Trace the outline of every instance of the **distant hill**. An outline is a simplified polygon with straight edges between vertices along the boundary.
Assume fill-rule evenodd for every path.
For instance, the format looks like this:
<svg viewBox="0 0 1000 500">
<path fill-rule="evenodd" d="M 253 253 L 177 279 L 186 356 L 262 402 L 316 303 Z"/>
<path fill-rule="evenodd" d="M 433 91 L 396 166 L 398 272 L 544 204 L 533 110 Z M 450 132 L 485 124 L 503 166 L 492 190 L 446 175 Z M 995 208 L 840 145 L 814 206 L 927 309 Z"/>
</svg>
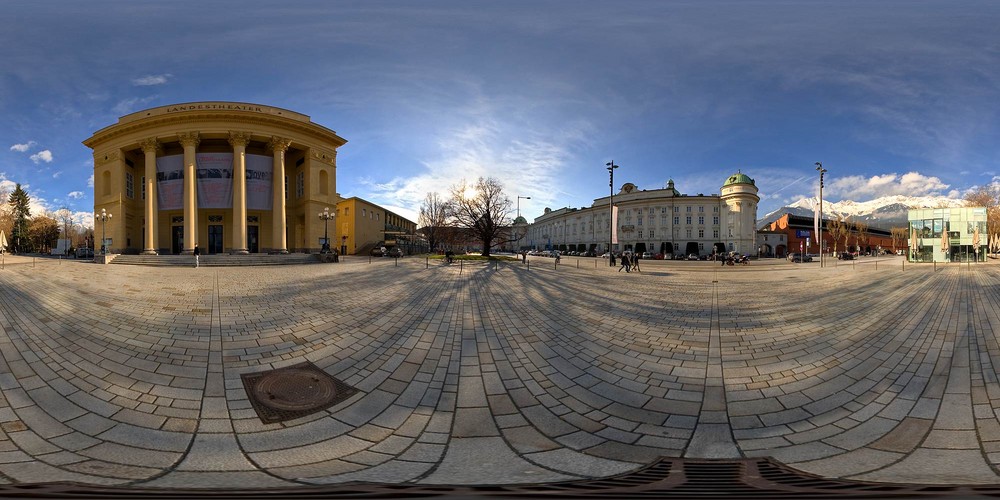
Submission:
<svg viewBox="0 0 1000 500">
<path fill-rule="evenodd" d="M 914 208 L 965 207 L 965 201 L 943 196 L 929 196 L 915 197 L 894 195 L 863 202 L 847 200 L 836 202 L 823 201 L 824 218 L 829 219 L 840 215 L 869 224 L 870 226 L 887 230 L 892 228 L 906 225 L 908 211 Z M 812 217 L 819 200 L 815 198 L 805 198 L 768 214 L 758 221 L 758 228 L 766 226 L 787 213 L 800 216 Z"/>
</svg>

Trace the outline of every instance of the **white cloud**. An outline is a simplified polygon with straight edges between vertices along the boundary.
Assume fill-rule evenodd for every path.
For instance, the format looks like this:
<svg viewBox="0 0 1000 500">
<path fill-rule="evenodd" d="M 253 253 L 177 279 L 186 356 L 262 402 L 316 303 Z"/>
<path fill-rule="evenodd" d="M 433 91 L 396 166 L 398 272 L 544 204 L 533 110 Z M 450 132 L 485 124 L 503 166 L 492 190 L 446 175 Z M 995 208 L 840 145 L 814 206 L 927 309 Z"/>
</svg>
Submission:
<svg viewBox="0 0 1000 500">
<path fill-rule="evenodd" d="M 73 191 L 69 193 L 68 192 L 67 197 L 73 199 L 80 199 L 84 197 L 84 193 L 81 191 Z"/>
<path fill-rule="evenodd" d="M 57 179 L 62 175 L 62 171 L 57 171 L 52 174 L 52 178 Z"/>
<path fill-rule="evenodd" d="M 27 152 L 29 148 L 30 148 L 37 143 L 34 141 L 28 141 L 27 143 L 19 144 L 15 144 L 10 147 L 10 151 L 21 152 Z"/>
<path fill-rule="evenodd" d="M 88 179 L 87 182 L 87 186 L 91 188 L 95 187 L 94 186 L 94 174 L 91 174 Z"/>
<path fill-rule="evenodd" d="M 172 74 L 163 74 L 159 75 L 149 75 L 137 78 L 132 80 L 132 84 L 135 86 L 150 86 L 161 85 L 167 83 L 168 79 L 172 78 Z"/>
<path fill-rule="evenodd" d="M 36 164 L 41 162 L 50 163 L 53 161 L 53 156 L 50 150 L 44 150 L 30 156 L 30 159 Z"/>
<path fill-rule="evenodd" d="M 929 176 L 916 172 L 909 172 L 901 175 L 893 173 L 868 177 L 860 176 L 848 176 L 829 179 L 826 191 L 832 197 L 840 197 L 850 199 L 854 201 L 865 201 L 881 197 L 895 195 L 920 196 L 947 194 L 950 185 L 945 183 L 935 176 Z"/>
</svg>

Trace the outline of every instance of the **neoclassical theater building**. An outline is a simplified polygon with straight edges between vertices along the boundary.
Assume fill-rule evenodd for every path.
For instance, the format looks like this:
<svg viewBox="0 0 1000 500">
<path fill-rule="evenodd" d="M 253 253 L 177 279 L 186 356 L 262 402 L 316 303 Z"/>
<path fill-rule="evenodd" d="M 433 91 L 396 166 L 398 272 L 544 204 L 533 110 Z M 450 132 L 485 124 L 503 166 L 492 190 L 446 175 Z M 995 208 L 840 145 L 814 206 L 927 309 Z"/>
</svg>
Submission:
<svg viewBox="0 0 1000 500">
<path fill-rule="evenodd" d="M 590 207 L 578 208 L 545 209 L 545 213 L 528 226 L 525 239 L 529 248 L 605 252 L 610 247 L 617 252 L 626 250 L 674 255 L 705 255 L 730 251 L 756 255 L 755 226 L 759 196 L 754 180 L 740 171 L 725 179 L 719 194 L 681 194 L 671 179 L 663 189 L 640 189 L 635 184 L 625 183 L 614 197 L 614 206 L 618 209 L 615 244 L 611 244 L 610 196 L 596 199 Z"/>
<path fill-rule="evenodd" d="M 201 253 L 282 253 L 290 251 L 319 251 L 326 227 L 317 214 L 328 208 L 334 213 L 340 198 L 336 191 L 336 154 L 346 140 L 300 113 L 266 105 L 230 102 L 199 102 L 156 107 L 127 115 L 82 142 L 93 150 L 95 211 L 113 215 L 106 223 L 95 222 L 95 235 L 104 233 L 110 253 L 191 254 L 197 244 Z"/>
</svg>

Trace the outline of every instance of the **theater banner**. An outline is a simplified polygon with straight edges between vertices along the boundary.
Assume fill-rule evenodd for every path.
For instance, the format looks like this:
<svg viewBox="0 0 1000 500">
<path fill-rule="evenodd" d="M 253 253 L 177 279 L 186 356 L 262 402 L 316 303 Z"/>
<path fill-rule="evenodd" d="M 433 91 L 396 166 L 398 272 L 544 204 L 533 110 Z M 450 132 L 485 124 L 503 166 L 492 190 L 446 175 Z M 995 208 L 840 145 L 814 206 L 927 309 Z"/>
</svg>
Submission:
<svg viewBox="0 0 1000 500">
<path fill-rule="evenodd" d="M 198 153 L 196 157 L 196 176 L 197 204 L 199 209 L 221 209 L 232 208 L 233 200 L 233 153 Z M 157 198 L 159 210 L 183 210 L 184 173 L 183 155 L 173 155 L 157 158 Z M 247 210 L 272 210 L 272 156 L 246 155 L 246 172 Z"/>
</svg>

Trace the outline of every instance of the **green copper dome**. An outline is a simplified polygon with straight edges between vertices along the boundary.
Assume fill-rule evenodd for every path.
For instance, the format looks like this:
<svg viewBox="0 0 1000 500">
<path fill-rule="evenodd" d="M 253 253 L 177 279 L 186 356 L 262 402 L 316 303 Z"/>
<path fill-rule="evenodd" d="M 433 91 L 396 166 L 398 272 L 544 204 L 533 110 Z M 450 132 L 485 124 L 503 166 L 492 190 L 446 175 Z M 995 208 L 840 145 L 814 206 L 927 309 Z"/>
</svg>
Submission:
<svg viewBox="0 0 1000 500">
<path fill-rule="evenodd" d="M 748 176 L 739 172 L 728 177 L 723 186 L 724 187 L 735 184 L 746 184 L 755 185 L 754 180 Z"/>
</svg>

